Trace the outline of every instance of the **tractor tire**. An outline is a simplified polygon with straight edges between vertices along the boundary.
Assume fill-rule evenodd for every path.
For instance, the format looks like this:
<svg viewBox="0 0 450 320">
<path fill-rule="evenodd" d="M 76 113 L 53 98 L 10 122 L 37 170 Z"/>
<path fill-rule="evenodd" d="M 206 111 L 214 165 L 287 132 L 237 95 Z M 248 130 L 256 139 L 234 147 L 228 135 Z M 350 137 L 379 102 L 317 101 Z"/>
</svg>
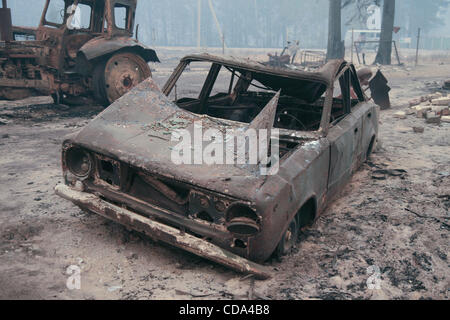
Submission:
<svg viewBox="0 0 450 320">
<path fill-rule="evenodd" d="M 94 93 L 99 101 L 105 105 L 109 105 L 124 95 L 137 85 L 146 79 L 152 76 L 150 68 L 143 58 L 138 55 L 128 52 L 123 53 L 119 53 L 112 56 L 109 59 L 98 65 L 94 73 Z"/>
<path fill-rule="evenodd" d="M 104 75 L 105 69 L 105 61 L 103 61 L 97 65 L 94 69 L 93 76 L 93 85 L 92 83 L 93 94 L 95 99 L 100 105 L 104 106 L 108 106 L 109 104 L 106 98 L 105 93 Z"/>
<path fill-rule="evenodd" d="M 93 75 L 93 90 L 94 96 L 97 102 L 104 106 L 108 106 L 131 90 L 134 87 L 146 79 L 152 76 L 150 68 L 143 58 L 135 54 L 126 52 L 124 53 L 119 53 L 112 56 L 108 59 L 101 62 L 95 67 Z"/>
</svg>

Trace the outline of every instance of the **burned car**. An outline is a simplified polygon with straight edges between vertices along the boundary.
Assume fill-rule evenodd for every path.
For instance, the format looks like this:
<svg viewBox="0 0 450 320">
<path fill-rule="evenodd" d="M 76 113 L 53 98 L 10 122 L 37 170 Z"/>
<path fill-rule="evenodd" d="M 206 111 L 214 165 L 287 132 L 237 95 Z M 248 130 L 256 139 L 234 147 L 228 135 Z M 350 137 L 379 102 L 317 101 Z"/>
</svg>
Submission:
<svg viewBox="0 0 450 320">
<path fill-rule="evenodd" d="M 299 230 L 312 224 L 334 196 L 342 190 L 352 174 L 370 155 L 377 139 L 379 108 L 367 98 L 362 89 L 354 66 L 342 60 L 332 60 L 316 72 L 274 68 L 244 59 L 220 57 L 205 54 L 184 57 L 160 92 L 152 79 L 147 79 L 113 104 L 79 132 L 67 137 L 63 144 L 62 161 L 65 184 L 56 187 L 57 194 L 81 207 L 148 235 L 239 271 L 254 274 L 261 279 L 270 276 L 261 264 L 273 255 L 280 256 L 288 254 L 296 242 Z M 271 150 L 270 161 L 253 164 L 224 164 L 197 162 L 190 164 L 173 162 L 173 153 L 181 141 L 173 138 L 173 133 L 182 130 L 195 134 L 196 126 L 200 122 L 206 128 L 222 132 L 241 132 L 249 127 L 267 131 L 272 144 L 277 141 L 276 154 Z M 198 76 L 207 73 L 206 80 L 199 84 Z M 207 139 L 202 139 L 199 144 L 208 146 Z"/>
</svg>

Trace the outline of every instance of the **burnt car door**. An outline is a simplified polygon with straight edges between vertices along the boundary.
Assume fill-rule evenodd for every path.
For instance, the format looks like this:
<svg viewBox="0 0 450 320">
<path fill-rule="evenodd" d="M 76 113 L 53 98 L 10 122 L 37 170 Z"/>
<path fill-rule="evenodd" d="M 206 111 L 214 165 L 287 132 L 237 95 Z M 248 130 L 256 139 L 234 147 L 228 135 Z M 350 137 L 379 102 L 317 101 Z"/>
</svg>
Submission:
<svg viewBox="0 0 450 320">
<path fill-rule="evenodd" d="M 350 68 L 351 110 L 353 117 L 357 119 L 359 126 L 358 135 L 355 135 L 355 138 L 358 138 L 357 144 L 355 150 L 355 155 L 352 168 L 353 172 L 357 170 L 362 163 L 366 160 L 368 155 L 371 151 L 375 141 L 378 129 L 378 113 L 374 104 L 367 102 L 360 84 L 356 70 L 353 65 Z"/>
<path fill-rule="evenodd" d="M 354 94 L 352 83 L 352 77 L 353 73 L 351 68 L 345 66 L 338 77 L 338 89 L 333 100 L 330 128 L 328 134 L 328 139 L 330 143 L 330 160 L 328 186 L 328 195 L 331 196 L 339 192 L 345 184 L 350 178 L 352 173 L 358 166 L 358 155 L 361 148 L 362 128 L 362 118 L 352 112 L 353 108 L 359 104 L 359 101 L 351 98 Z"/>
</svg>

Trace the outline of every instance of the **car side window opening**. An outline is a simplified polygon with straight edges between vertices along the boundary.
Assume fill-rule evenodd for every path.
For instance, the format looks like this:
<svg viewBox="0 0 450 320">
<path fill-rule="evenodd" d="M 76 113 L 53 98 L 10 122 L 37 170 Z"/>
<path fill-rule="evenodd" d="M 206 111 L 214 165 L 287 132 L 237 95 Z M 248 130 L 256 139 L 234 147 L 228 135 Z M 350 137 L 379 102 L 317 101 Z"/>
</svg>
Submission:
<svg viewBox="0 0 450 320">
<path fill-rule="evenodd" d="M 231 94 L 237 79 L 236 72 L 230 69 L 223 67 L 222 67 L 219 72 L 218 74 L 210 95 L 210 99 L 213 99 L 218 96 Z"/>
<path fill-rule="evenodd" d="M 279 89 L 275 90 L 261 83 L 258 79 L 271 85 L 278 86 L 284 81 L 290 85 L 299 85 L 296 80 L 261 74 L 217 64 L 201 62 L 191 62 L 178 79 L 168 95 L 170 99 L 183 109 L 199 114 L 206 114 L 212 117 L 236 121 L 244 123 L 249 123 L 254 120 L 276 93 Z M 320 127 L 323 109 L 324 99 L 320 98 L 313 102 L 308 102 L 285 93 L 293 89 L 281 87 L 281 94 L 274 126 L 278 128 L 299 131 L 317 131 Z M 316 84 L 308 82 L 304 86 L 316 86 Z M 197 80 L 200 75 L 204 79 L 202 83 Z"/>
<path fill-rule="evenodd" d="M 212 64 L 207 62 L 192 62 L 187 64 L 168 95 L 169 99 L 173 101 L 181 107 L 187 110 L 192 111 L 198 106 L 200 94 L 207 76 L 207 74 L 210 69 Z"/>
<path fill-rule="evenodd" d="M 330 122 L 334 124 L 338 123 L 346 117 L 358 103 L 364 101 L 364 96 L 358 83 L 357 77 L 355 73 L 351 68 L 347 68 L 347 70 L 343 72 L 341 76 L 335 81 L 333 95 L 333 102 Z"/>
<path fill-rule="evenodd" d="M 364 100 L 364 95 L 362 92 L 360 87 L 355 85 L 358 81 L 357 76 L 355 79 L 355 72 L 349 67 L 342 67 L 337 77 L 336 77 L 333 85 L 331 113 L 329 120 L 332 126 L 339 123 L 349 115 L 354 107 Z M 324 93 L 323 97 L 324 99 L 327 93 Z"/>
<path fill-rule="evenodd" d="M 367 74 L 363 74 L 359 80 L 358 75 L 355 68 L 353 66 L 351 70 L 350 88 L 352 103 L 352 108 L 356 106 L 358 103 L 366 101 L 365 100 L 365 96 L 363 91 L 362 86 L 369 86 L 369 80 L 372 76 L 372 72 L 371 72 Z"/>
</svg>

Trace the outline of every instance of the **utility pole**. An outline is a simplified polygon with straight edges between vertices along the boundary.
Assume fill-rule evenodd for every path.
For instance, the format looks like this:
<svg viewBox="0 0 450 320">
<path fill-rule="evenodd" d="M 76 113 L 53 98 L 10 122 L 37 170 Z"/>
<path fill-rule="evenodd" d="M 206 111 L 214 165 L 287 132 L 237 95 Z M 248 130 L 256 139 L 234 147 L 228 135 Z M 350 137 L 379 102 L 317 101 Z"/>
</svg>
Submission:
<svg viewBox="0 0 450 320">
<path fill-rule="evenodd" d="M 2 0 L 2 7 L 0 10 L 0 21 L 2 26 L 0 29 L 0 40 L 2 41 L 9 42 L 13 40 L 12 24 L 11 15 L 11 11 L 7 6 L 7 0 Z"/>
<path fill-rule="evenodd" d="M 416 68 L 418 65 L 418 60 L 419 52 L 420 38 L 421 34 L 421 30 L 420 28 L 418 29 L 417 42 L 416 55 L 415 64 Z"/>
<path fill-rule="evenodd" d="M 201 25 L 202 7 L 202 0 L 198 0 L 198 5 L 197 22 L 197 47 L 200 48 L 201 46 Z"/>
<path fill-rule="evenodd" d="M 221 41 L 223 45 L 224 51 L 226 47 L 223 31 L 222 33 L 222 30 L 220 24 L 217 17 L 211 0 L 208 0 L 209 7 L 212 15 L 214 19 Z"/>
</svg>

